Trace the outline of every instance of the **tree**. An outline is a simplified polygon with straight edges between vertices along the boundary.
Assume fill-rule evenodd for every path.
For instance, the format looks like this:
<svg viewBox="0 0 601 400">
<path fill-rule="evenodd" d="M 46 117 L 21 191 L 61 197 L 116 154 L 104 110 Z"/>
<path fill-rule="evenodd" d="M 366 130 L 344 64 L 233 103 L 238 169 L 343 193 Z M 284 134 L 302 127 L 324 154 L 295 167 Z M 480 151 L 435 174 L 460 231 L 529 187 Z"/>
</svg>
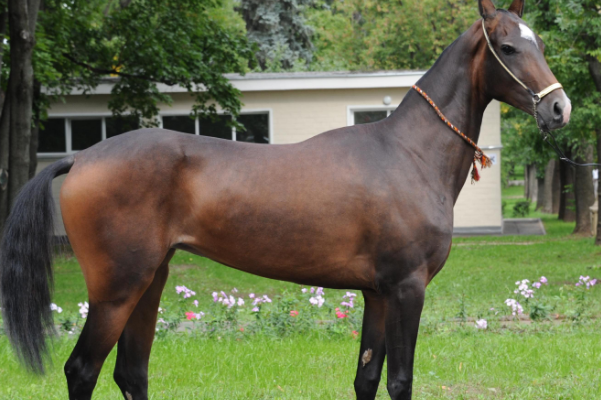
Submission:
<svg viewBox="0 0 601 400">
<path fill-rule="evenodd" d="M 467 0 L 405 0 L 401 2 L 397 0 L 347 0 L 345 1 L 322 1 L 315 11 L 311 13 L 310 21 L 316 28 L 316 63 L 325 66 L 345 66 L 349 69 L 373 70 L 378 69 L 426 69 L 430 67 L 446 47 L 479 18 L 476 1 Z"/>
<path fill-rule="evenodd" d="M 278 71 L 282 69 L 292 69 L 299 63 L 307 65 L 312 61 L 313 46 L 311 40 L 313 29 L 307 24 L 305 13 L 306 9 L 313 4 L 314 0 L 241 0 L 239 10 L 245 22 L 249 40 L 257 46 L 256 54 L 260 68 L 264 70 Z"/>
<path fill-rule="evenodd" d="M 194 114 L 207 113 L 215 116 L 218 105 L 227 112 L 237 116 L 241 107 L 240 94 L 222 74 L 231 72 L 244 73 L 255 64 L 252 50 L 244 31 L 242 21 L 225 7 L 232 5 L 218 0 L 180 0 L 176 2 L 157 0 L 45 0 L 37 25 L 35 17 L 40 0 L 9 0 L 9 44 L 3 59 L 10 59 L 9 71 L 3 65 L 2 76 L 6 99 L 0 121 L 0 168 L 8 172 L 8 184 L 5 191 L 0 189 L 0 228 L 18 191 L 29 178 L 31 164 L 35 161 L 37 123 L 44 119 L 49 100 L 67 93 L 75 86 L 89 91 L 108 76 L 116 79 L 108 106 L 115 115 L 130 113 L 140 118 L 144 125 L 153 125 L 161 103 L 171 104 L 170 96 L 159 91 L 157 84 L 184 86 L 195 100 Z"/>
</svg>

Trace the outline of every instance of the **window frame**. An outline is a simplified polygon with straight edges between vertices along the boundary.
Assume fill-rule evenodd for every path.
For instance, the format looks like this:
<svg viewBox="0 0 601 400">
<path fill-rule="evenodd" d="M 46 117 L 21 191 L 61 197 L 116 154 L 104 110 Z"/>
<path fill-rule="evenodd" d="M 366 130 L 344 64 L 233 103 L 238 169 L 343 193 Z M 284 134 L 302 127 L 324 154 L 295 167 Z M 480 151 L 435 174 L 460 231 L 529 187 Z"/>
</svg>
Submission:
<svg viewBox="0 0 601 400">
<path fill-rule="evenodd" d="M 42 153 L 38 152 L 36 156 L 40 159 L 48 159 L 62 157 L 78 153 L 79 150 L 72 150 L 72 137 L 71 120 L 101 119 L 102 134 L 101 141 L 107 140 L 106 123 L 106 118 L 110 118 L 114 115 L 110 112 L 97 112 L 95 113 L 67 113 L 49 114 L 47 119 L 64 119 L 65 123 L 65 143 L 66 151 L 62 152 Z M 269 144 L 273 144 L 273 109 L 269 108 L 259 108 L 255 109 L 244 109 L 239 113 L 244 115 L 253 114 L 268 114 Z M 159 127 L 163 129 L 163 116 L 189 116 L 192 111 L 177 111 L 171 112 L 160 113 L 158 117 Z M 197 117 L 195 120 L 195 135 L 199 135 L 199 121 Z M 232 141 L 236 141 L 236 130 L 232 127 Z M 124 113 L 124 117 L 132 114 Z M 223 112 L 218 112 L 218 114 L 226 114 Z"/>
<path fill-rule="evenodd" d="M 366 105 L 362 106 L 347 106 L 347 126 L 355 126 L 355 113 L 358 112 L 383 111 L 387 111 L 387 119 L 398 107 L 398 105 L 391 105 L 387 106 L 383 105 Z"/>
</svg>

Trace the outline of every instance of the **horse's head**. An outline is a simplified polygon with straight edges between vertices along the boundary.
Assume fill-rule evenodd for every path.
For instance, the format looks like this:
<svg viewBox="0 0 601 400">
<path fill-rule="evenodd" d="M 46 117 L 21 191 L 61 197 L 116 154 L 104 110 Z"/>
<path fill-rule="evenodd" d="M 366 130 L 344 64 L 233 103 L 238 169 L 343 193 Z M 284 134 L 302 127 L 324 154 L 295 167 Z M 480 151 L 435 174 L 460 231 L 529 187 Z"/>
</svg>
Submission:
<svg viewBox="0 0 601 400">
<path fill-rule="evenodd" d="M 558 82 L 544 58 L 544 43 L 526 24 L 521 18 L 524 10 L 524 0 L 514 0 L 508 11 L 496 9 L 492 0 L 479 0 L 479 10 L 484 22 L 483 41 L 488 36 L 491 48 L 487 49 L 485 58 L 484 77 L 487 90 L 493 98 L 505 102 L 532 115 L 536 107 L 538 113 L 537 119 L 540 129 L 551 130 L 564 127 L 569 121 L 572 107 L 569 99 L 563 89 L 557 87 Z M 536 95 L 540 96 L 540 102 L 535 107 L 532 99 L 537 99 Z M 506 72 L 506 68 L 512 73 Z"/>
</svg>

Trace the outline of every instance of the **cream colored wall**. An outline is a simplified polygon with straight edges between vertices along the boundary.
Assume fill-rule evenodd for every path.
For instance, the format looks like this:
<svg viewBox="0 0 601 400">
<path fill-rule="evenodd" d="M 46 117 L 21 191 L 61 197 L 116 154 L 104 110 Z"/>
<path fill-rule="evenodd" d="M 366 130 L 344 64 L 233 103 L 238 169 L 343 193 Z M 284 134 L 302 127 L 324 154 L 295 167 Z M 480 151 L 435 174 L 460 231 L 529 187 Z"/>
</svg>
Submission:
<svg viewBox="0 0 601 400">
<path fill-rule="evenodd" d="M 249 92 L 243 94 L 243 111 L 266 110 L 271 111 L 272 135 L 272 143 L 278 144 L 299 142 L 326 131 L 348 125 L 349 107 L 375 106 L 384 107 L 383 102 L 384 97 L 391 96 L 393 105 L 400 103 L 408 88 L 390 88 L 386 89 L 320 90 Z M 482 179 L 476 184 L 466 183 L 455 207 L 455 227 L 502 227 L 501 204 L 500 149 L 485 152 L 496 157 L 496 164 L 493 168 L 481 171 Z M 93 115 L 110 114 L 107 107 L 108 96 L 104 95 L 88 96 L 69 96 L 65 103 L 53 104 L 49 115 Z M 479 144 L 483 148 L 493 146 L 500 148 L 500 105 L 495 100 L 485 112 Z M 185 114 L 190 112 L 194 100 L 185 93 L 172 94 L 174 100 L 172 106 L 164 105 L 160 107 L 162 114 Z M 54 184 L 56 190 L 62 181 L 59 177 Z M 40 168 L 48 164 L 42 160 Z"/>
</svg>

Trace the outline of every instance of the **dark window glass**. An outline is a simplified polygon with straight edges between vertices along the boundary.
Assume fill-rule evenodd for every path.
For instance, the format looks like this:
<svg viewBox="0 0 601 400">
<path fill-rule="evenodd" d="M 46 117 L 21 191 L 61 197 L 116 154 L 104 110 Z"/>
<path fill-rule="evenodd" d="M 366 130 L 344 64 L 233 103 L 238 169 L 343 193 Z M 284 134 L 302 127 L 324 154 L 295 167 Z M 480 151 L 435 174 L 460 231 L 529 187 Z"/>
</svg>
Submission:
<svg viewBox="0 0 601 400">
<path fill-rule="evenodd" d="M 195 120 L 187 116 L 164 116 L 163 119 L 163 128 L 185 133 L 195 134 Z"/>
<path fill-rule="evenodd" d="M 107 138 L 111 138 L 120 134 L 134 130 L 139 129 L 140 125 L 139 120 L 136 116 L 122 116 L 118 117 L 114 117 L 106 118 L 106 134 Z"/>
<path fill-rule="evenodd" d="M 243 131 L 239 130 L 236 131 L 236 140 L 238 141 L 260 143 L 269 143 L 269 114 L 247 114 L 245 115 L 240 115 L 237 120 L 240 123 L 247 129 Z"/>
<path fill-rule="evenodd" d="M 209 116 L 199 118 L 200 131 L 200 135 L 201 135 L 231 140 L 232 138 L 232 128 L 226 124 L 231 120 L 231 116 L 227 115 L 217 115 L 215 120 L 212 120 Z"/>
<path fill-rule="evenodd" d="M 49 119 L 46 121 L 42 122 L 43 127 L 40 127 L 38 153 L 62 153 L 66 152 L 65 120 L 66 119 Z"/>
<path fill-rule="evenodd" d="M 72 150 L 83 150 L 94 145 L 102 140 L 102 119 L 91 119 L 89 120 L 71 120 L 72 144 Z"/>
<path fill-rule="evenodd" d="M 387 111 L 362 111 L 354 113 L 355 119 L 355 125 L 370 123 L 385 119 L 387 116 Z"/>
</svg>

